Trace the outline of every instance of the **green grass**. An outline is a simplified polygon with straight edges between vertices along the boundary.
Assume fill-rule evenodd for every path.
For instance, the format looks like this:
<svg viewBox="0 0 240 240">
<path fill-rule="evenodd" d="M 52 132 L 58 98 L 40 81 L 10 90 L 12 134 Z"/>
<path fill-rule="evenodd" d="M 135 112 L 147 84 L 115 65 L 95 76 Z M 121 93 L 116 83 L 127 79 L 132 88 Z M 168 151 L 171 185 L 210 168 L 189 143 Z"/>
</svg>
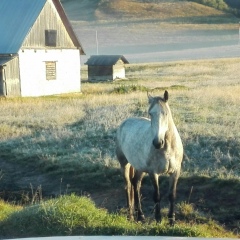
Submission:
<svg viewBox="0 0 240 240">
<path fill-rule="evenodd" d="M 223 59 L 219 60 L 197 61 L 130 65 L 125 69 L 129 80 L 103 83 L 82 83 L 82 94 L 71 94 L 34 98 L 0 98 L 0 137 L 1 159 L 0 188 L 9 191 L 9 195 L 2 193 L 2 199 L 24 204 L 22 208 L 3 203 L 0 215 L 0 228 L 15 237 L 25 236 L 21 229 L 28 229 L 28 236 L 53 235 L 58 232 L 67 235 L 81 234 L 158 235 L 201 236 L 226 236 L 230 237 L 239 235 L 239 217 L 240 159 L 239 106 L 240 98 L 239 71 L 240 63 L 239 59 Z M 127 222 L 126 217 L 123 179 L 115 155 L 115 132 L 120 123 L 129 116 L 147 116 L 147 90 L 154 95 L 162 95 L 165 88 L 169 90 L 169 102 L 177 126 L 183 141 L 185 153 L 182 174 L 178 187 L 178 202 L 177 225 L 173 228 L 168 227 L 166 218 L 159 226 L 152 223 L 154 217 L 151 213 L 152 202 L 150 181 L 147 177 L 143 183 L 144 210 L 149 222 L 143 225 Z M 80 214 L 81 208 L 76 211 L 76 215 L 72 216 L 71 209 L 66 207 L 81 205 L 81 201 L 92 201 L 97 204 L 89 210 L 89 218 L 93 213 L 93 225 L 80 229 L 82 218 Z M 168 205 L 165 193 L 168 187 L 166 175 L 161 180 L 164 214 Z M 87 200 L 77 196 L 85 193 L 91 197 Z M 23 225 L 14 219 L 22 218 Z M 109 227 L 104 224 L 102 219 L 108 223 Z M 58 213 L 62 207 L 64 213 Z M 77 194 L 68 196 L 71 192 Z M 41 234 L 39 229 L 45 229 Z M 54 199 L 46 201 L 49 197 Z"/>
<path fill-rule="evenodd" d="M 191 205 L 187 204 L 181 204 L 179 207 L 183 220 L 184 221 L 178 221 L 175 227 L 169 227 L 166 217 L 161 224 L 157 224 L 154 222 L 139 223 L 129 222 L 124 214 L 109 214 L 106 210 L 97 208 L 93 202 L 88 197 L 79 197 L 75 195 L 71 195 L 69 196 L 62 196 L 56 199 L 49 200 L 39 204 L 26 207 L 6 216 L 0 223 L 0 227 L 1 233 L 5 236 L 13 238 L 16 237 L 26 237 L 33 236 L 37 237 L 44 236 L 85 235 L 142 235 L 146 236 L 151 235 L 162 236 L 184 236 L 195 237 L 199 236 L 206 237 L 221 237 L 230 236 L 234 237 L 234 235 L 226 232 L 223 228 L 216 224 L 213 220 L 205 218 L 195 211 Z M 192 219 L 187 217 L 191 215 Z"/>
<path fill-rule="evenodd" d="M 4 200 L 0 200 L 0 221 L 3 221 L 8 218 L 8 217 L 16 212 L 21 210 L 23 208 L 20 206 L 15 205 L 2 201 Z"/>
</svg>

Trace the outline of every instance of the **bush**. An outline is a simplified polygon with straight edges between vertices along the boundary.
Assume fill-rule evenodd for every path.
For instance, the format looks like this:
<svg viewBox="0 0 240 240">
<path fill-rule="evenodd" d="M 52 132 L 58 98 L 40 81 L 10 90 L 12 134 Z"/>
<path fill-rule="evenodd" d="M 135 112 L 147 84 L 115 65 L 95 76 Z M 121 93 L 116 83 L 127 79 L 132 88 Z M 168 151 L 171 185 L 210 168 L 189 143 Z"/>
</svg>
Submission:
<svg viewBox="0 0 240 240">
<path fill-rule="evenodd" d="M 223 1 L 225 0 L 187 0 L 190 1 L 195 2 L 201 4 L 211 7 L 224 11 L 228 11 L 229 9 L 228 5 Z"/>
<path fill-rule="evenodd" d="M 113 93 L 117 93 L 121 94 L 134 92 L 139 91 L 148 91 L 148 88 L 145 87 L 140 85 L 133 85 L 135 84 L 129 85 L 123 85 L 125 84 L 121 85 L 117 87 L 114 88 Z"/>
</svg>

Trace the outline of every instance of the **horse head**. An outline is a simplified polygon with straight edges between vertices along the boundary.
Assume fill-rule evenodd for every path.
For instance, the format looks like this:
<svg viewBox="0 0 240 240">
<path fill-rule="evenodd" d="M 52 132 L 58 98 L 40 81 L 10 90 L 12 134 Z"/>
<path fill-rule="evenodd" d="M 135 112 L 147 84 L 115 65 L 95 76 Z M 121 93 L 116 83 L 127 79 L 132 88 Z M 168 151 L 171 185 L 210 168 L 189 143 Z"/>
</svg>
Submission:
<svg viewBox="0 0 240 240">
<path fill-rule="evenodd" d="M 152 97 L 149 93 L 148 96 L 149 104 L 149 108 L 148 112 L 151 119 L 151 127 L 153 136 L 153 140 L 152 142 L 154 146 L 156 149 L 160 149 L 164 148 L 165 144 L 165 136 L 168 129 L 168 117 L 169 113 L 167 105 L 168 97 L 168 93 L 166 90 L 163 97 Z"/>
</svg>

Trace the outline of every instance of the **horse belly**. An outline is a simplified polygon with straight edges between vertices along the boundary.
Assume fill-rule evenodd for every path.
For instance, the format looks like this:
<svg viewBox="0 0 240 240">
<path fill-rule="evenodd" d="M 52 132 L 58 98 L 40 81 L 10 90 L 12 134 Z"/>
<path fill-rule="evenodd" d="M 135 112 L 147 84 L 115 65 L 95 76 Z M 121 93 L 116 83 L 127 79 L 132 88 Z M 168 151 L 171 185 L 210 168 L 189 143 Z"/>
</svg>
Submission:
<svg viewBox="0 0 240 240">
<path fill-rule="evenodd" d="M 138 149 L 132 156 L 123 146 L 123 150 L 126 157 L 129 163 L 136 169 L 143 172 L 150 173 L 158 174 L 171 173 L 175 171 L 176 171 L 176 162 L 173 158 L 169 158 L 165 156 L 162 152 L 155 153 L 153 156 L 151 153 L 152 151 L 155 152 L 155 149 L 144 149 L 147 151 L 143 151 L 143 149 Z M 146 155 L 146 152 L 150 152 L 148 153 Z"/>
</svg>

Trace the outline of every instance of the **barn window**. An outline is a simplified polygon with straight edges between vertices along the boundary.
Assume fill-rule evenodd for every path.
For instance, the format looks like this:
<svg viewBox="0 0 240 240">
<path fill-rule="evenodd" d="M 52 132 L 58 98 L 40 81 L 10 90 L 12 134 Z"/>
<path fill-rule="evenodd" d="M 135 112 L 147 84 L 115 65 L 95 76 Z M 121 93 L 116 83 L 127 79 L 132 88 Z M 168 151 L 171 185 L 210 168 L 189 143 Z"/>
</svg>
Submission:
<svg viewBox="0 0 240 240">
<path fill-rule="evenodd" d="M 45 62 L 46 66 L 46 80 L 56 80 L 56 62 L 54 61 L 47 61 L 49 62 Z"/>
<path fill-rule="evenodd" d="M 57 30 L 45 30 L 45 46 L 56 47 L 57 43 Z"/>
</svg>

